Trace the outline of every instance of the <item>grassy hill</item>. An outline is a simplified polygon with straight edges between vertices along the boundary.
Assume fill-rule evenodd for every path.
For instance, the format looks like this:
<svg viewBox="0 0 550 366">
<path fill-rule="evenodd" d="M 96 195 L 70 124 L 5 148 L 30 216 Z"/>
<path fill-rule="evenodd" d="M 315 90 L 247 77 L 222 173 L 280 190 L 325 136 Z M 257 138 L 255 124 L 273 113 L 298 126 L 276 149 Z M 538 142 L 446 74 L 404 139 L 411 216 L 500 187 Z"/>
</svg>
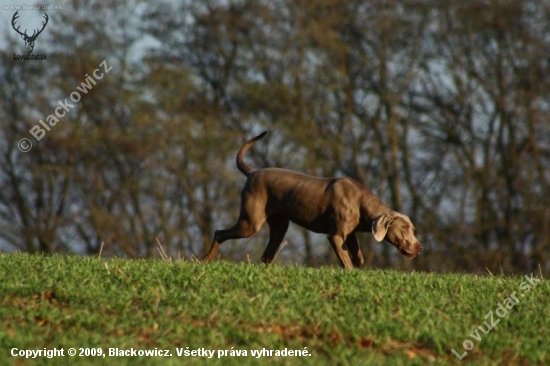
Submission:
<svg viewBox="0 0 550 366">
<path fill-rule="evenodd" d="M 167 365 L 191 364 L 246 365 L 271 363 L 284 365 L 453 364 L 549 364 L 550 358 L 548 347 L 550 310 L 550 284 L 536 273 L 510 277 L 457 274 L 407 273 L 388 270 L 357 270 L 347 272 L 338 268 L 312 268 L 292 266 L 271 266 L 217 262 L 207 264 L 181 261 L 167 262 L 156 260 L 101 259 L 88 257 L 15 254 L 0 254 L 0 365 L 116 364 Z M 25 359 L 26 351 L 31 358 L 35 350 L 63 349 L 63 357 Z M 147 351 L 158 356 L 133 356 Z M 76 349 L 77 356 L 68 356 L 69 348 Z"/>
</svg>

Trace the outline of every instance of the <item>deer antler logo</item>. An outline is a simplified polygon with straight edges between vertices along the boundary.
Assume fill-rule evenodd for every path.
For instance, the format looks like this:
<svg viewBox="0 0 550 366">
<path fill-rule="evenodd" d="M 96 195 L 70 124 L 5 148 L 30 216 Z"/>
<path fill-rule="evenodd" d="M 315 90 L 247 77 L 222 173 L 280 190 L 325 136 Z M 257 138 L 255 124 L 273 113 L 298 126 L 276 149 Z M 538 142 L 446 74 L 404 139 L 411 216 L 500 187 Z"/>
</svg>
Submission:
<svg viewBox="0 0 550 366">
<path fill-rule="evenodd" d="M 16 21 L 19 16 L 17 10 L 13 17 L 11 22 L 12 26 L 16 32 L 20 34 L 22 38 L 25 42 L 25 47 L 27 51 L 27 54 L 31 54 L 33 50 L 35 42 L 40 33 L 43 31 L 47 24 L 49 19 L 48 15 L 45 13 L 44 17 L 46 21 L 41 23 L 43 24 L 42 29 L 38 30 L 34 30 L 33 34 L 30 37 L 27 33 L 27 28 L 23 34 L 19 29 L 20 27 L 19 25 L 16 29 Z"/>
</svg>

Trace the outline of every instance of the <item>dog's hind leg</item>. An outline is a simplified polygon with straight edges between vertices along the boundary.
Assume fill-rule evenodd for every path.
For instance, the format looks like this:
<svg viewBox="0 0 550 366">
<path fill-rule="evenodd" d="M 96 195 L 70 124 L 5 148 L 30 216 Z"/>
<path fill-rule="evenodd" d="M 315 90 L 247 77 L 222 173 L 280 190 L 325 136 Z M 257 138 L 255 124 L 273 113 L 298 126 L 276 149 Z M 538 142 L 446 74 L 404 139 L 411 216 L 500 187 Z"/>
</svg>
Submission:
<svg viewBox="0 0 550 366">
<path fill-rule="evenodd" d="M 278 252 L 279 248 L 282 243 L 287 230 L 289 225 L 289 220 L 282 216 L 276 215 L 272 215 L 267 218 L 267 222 L 269 226 L 270 232 L 270 236 L 269 241 L 265 250 L 262 256 L 262 261 L 266 264 L 270 264 L 274 259 Z"/>
<path fill-rule="evenodd" d="M 355 233 L 350 233 L 346 239 L 345 244 L 352 261 L 353 265 L 358 268 L 363 265 L 364 261 L 362 252 L 360 248 L 359 242 Z"/>
<path fill-rule="evenodd" d="M 228 229 L 220 230 L 215 231 L 212 244 L 208 253 L 204 258 L 205 261 L 213 260 L 217 255 L 220 244 L 227 240 L 245 238 L 251 237 L 259 231 L 266 219 L 263 207 L 263 203 L 252 198 L 254 197 L 246 192 L 243 192 L 241 202 L 241 211 L 237 223 L 232 227 Z"/>
<path fill-rule="evenodd" d="M 229 229 L 219 230 L 215 231 L 214 238 L 212 244 L 208 253 L 204 258 L 205 261 L 209 261 L 215 258 L 217 255 L 220 244 L 227 240 L 245 238 L 251 237 L 258 232 L 263 222 L 255 225 L 248 220 L 240 218 L 236 224 Z"/>
</svg>

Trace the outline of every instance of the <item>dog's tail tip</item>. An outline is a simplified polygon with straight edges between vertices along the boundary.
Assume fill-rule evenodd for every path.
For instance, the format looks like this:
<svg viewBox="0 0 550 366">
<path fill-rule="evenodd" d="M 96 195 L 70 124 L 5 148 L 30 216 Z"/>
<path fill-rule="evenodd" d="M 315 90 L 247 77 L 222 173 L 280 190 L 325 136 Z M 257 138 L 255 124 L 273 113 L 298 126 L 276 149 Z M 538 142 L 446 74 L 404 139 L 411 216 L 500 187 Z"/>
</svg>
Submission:
<svg viewBox="0 0 550 366">
<path fill-rule="evenodd" d="M 268 131 L 265 131 L 257 136 L 249 140 L 242 146 L 238 152 L 236 159 L 237 166 L 240 171 L 247 176 L 256 170 L 248 165 L 244 162 L 244 156 L 249 147 L 257 141 L 261 139 L 266 135 Z"/>
</svg>

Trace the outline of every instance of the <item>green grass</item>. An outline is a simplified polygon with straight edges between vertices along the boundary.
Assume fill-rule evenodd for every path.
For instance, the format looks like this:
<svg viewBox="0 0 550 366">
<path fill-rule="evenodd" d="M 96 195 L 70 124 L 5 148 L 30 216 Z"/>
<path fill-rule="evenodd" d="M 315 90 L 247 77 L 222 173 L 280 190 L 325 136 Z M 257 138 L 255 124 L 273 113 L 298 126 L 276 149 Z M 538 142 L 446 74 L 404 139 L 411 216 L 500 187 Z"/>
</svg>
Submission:
<svg viewBox="0 0 550 366">
<path fill-rule="evenodd" d="M 284 365 L 457 364 L 546 364 L 550 361 L 548 320 L 550 316 L 549 281 L 541 280 L 527 292 L 519 289 L 525 277 L 478 276 L 465 274 L 406 273 L 388 270 L 357 270 L 348 272 L 337 268 L 314 269 L 305 267 L 216 262 L 206 264 L 180 261 L 110 259 L 70 256 L 50 256 L 19 254 L 0 254 L 0 365 L 116 364 L 165 365 L 196 364 L 239 365 L 272 363 Z M 167 349 L 173 357 L 68 357 L 66 351 L 70 348 L 101 348 L 105 354 L 111 348 L 144 350 Z M 206 362 L 204 357 L 177 357 L 176 348 L 202 349 L 212 350 L 247 350 L 247 357 L 214 357 Z M 28 359 L 10 356 L 12 348 L 25 349 L 64 348 L 65 357 Z M 305 350 L 312 356 L 253 358 L 250 350 Z M 480 333 L 480 342 L 470 336 L 485 320 L 491 310 L 499 324 L 487 334 Z M 496 315 L 497 303 L 503 303 L 515 290 L 518 301 L 502 319 Z M 474 348 L 460 361 L 450 350 L 454 348 L 461 355 L 464 340 L 472 340 Z"/>
</svg>

